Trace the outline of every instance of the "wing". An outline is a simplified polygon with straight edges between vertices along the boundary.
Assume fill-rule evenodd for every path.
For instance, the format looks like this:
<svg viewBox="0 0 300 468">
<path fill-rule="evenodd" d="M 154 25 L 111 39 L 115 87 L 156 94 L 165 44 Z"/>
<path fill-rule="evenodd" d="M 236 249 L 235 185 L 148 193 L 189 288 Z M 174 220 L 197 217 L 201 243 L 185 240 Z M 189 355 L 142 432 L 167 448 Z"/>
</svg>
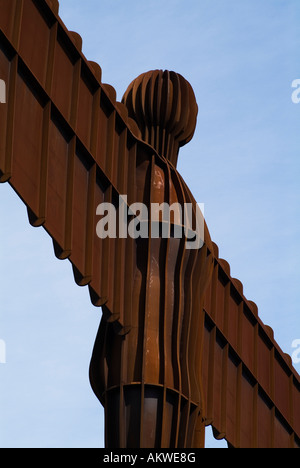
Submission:
<svg viewBox="0 0 300 468">
<path fill-rule="evenodd" d="M 42 0 L 38 2 L 31 0 L 0 0 L 0 75 L 7 85 L 7 104 L 0 105 L 0 181 L 9 183 L 27 206 L 30 223 L 34 226 L 43 226 L 52 238 L 56 256 L 60 259 L 69 259 L 72 264 L 76 283 L 82 286 L 88 284 L 92 303 L 97 306 L 101 306 L 109 321 L 113 321 L 125 332 L 131 318 L 124 315 L 124 310 L 130 311 L 133 270 L 132 244 L 130 239 L 100 239 L 96 233 L 96 208 L 102 201 L 115 205 L 117 220 L 120 207 L 120 195 L 127 194 L 129 204 L 136 200 L 135 187 L 135 173 L 137 154 L 146 156 L 153 153 L 147 145 L 138 140 L 139 131 L 134 121 L 128 118 L 126 107 L 116 101 L 116 93 L 112 87 L 101 83 L 101 70 L 98 64 L 87 61 L 81 52 L 81 38 L 75 33 L 69 32 L 58 16 L 58 1 Z"/>
<path fill-rule="evenodd" d="M 283 353 L 274 339 L 273 331 L 259 319 L 256 305 L 244 297 L 242 284 L 238 280 L 231 278 L 229 264 L 224 260 L 218 258 L 218 249 L 215 244 L 215 264 L 212 282 L 207 293 L 204 307 L 205 319 L 203 362 L 203 384 L 206 403 L 206 424 L 213 426 L 214 434 L 217 439 L 225 438 L 231 447 L 300 447 L 300 377 L 293 367 L 290 356 Z"/>
</svg>

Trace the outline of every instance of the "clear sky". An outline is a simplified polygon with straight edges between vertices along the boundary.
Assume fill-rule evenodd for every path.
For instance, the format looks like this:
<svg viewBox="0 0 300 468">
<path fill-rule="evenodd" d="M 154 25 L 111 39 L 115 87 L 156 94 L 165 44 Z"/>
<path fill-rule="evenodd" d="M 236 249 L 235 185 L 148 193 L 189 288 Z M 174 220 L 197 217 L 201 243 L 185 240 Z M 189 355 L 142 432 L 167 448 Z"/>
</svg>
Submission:
<svg viewBox="0 0 300 468">
<path fill-rule="evenodd" d="M 300 247 L 300 136 L 299 131 L 300 105 L 292 102 L 292 81 L 300 78 L 300 0 L 147 0 L 60 0 L 60 15 L 68 28 L 79 33 L 83 39 L 83 51 L 87 59 L 98 62 L 102 69 L 103 82 L 114 85 L 119 101 L 129 83 L 142 72 L 156 68 L 173 70 L 182 74 L 193 86 L 199 107 L 198 124 L 194 138 L 179 154 L 179 168 L 197 201 L 205 204 L 205 215 L 212 238 L 220 247 L 220 256 L 230 262 L 232 275 L 243 282 L 245 297 L 257 303 L 261 319 L 274 329 L 276 339 L 283 351 L 292 354 L 292 341 L 300 338 Z M 101 312 L 90 304 L 87 288 L 80 288 L 74 284 L 70 262 L 55 259 L 50 238 L 42 228 L 34 229 L 29 225 L 25 208 L 9 185 L 0 185 L 0 283 L 1 287 L 0 338 L 6 344 L 6 364 L 0 363 L 0 447 L 103 447 L 103 412 L 89 385 L 88 367 Z M 221 446 L 208 437 L 208 446 Z M 300 373 L 300 363 L 294 366 Z"/>
</svg>

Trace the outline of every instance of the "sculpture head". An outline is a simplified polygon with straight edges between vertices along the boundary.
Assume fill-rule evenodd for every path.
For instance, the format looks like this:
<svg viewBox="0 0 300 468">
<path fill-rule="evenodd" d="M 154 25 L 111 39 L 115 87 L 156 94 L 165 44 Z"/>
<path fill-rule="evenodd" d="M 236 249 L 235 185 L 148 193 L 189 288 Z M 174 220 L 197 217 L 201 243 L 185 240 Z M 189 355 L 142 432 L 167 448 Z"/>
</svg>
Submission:
<svg viewBox="0 0 300 468">
<path fill-rule="evenodd" d="M 126 106 L 130 117 L 135 120 L 141 132 L 143 140 L 150 144 L 158 153 L 166 158 L 176 167 L 179 148 L 189 142 L 193 136 L 195 130 L 197 117 L 198 108 L 193 90 L 191 86 L 181 75 L 171 71 L 154 70 L 142 74 L 133 81 L 128 87 L 123 97 L 122 101 Z"/>
</svg>

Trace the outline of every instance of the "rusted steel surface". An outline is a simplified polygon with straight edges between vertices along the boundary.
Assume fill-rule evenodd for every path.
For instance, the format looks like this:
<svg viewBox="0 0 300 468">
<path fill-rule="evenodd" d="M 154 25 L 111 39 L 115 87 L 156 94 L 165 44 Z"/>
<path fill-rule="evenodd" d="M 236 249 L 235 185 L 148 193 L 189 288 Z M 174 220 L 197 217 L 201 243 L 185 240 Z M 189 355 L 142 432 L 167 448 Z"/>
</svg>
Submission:
<svg viewBox="0 0 300 468">
<path fill-rule="evenodd" d="M 229 265 L 218 257 L 218 249 L 211 241 L 206 226 L 204 247 L 196 251 L 185 249 L 185 239 L 163 239 L 99 238 L 96 233 L 96 207 L 103 202 L 111 202 L 120 211 L 119 195 L 127 195 L 127 205 L 136 202 L 191 202 L 195 208 L 195 201 L 176 169 L 178 149 L 192 137 L 196 121 L 197 108 L 190 85 L 177 73 L 156 71 L 143 74 L 129 86 L 122 103 L 117 102 L 114 88 L 101 82 L 101 67 L 82 56 L 80 35 L 68 31 L 58 15 L 58 2 L 54 0 L 0 0 L 0 77 L 7 85 L 7 104 L 0 107 L 0 182 L 9 182 L 27 206 L 31 225 L 44 227 L 52 238 L 56 257 L 72 261 L 75 280 L 80 285 L 88 285 L 93 305 L 102 306 L 103 317 L 95 345 L 90 372 L 93 389 L 106 409 L 106 446 L 133 447 L 198 447 L 204 444 L 203 424 L 212 424 L 217 437 L 225 437 L 231 447 L 300 447 L 300 380 L 288 357 L 280 349 L 274 339 L 272 330 L 260 321 L 255 304 L 244 298 L 241 283 L 231 277 Z"/>
<path fill-rule="evenodd" d="M 203 308 L 204 292 L 211 279 L 213 267 L 213 248 L 207 228 L 204 226 L 204 246 L 200 249 L 188 249 L 186 236 L 177 237 L 150 237 L 136 240 L 135 256 L 136 272 L 132 292 L 131 329 L 129 333 L 121 337 L 115 334 L 110 324 L 103 320 L 100 326 L 91 364 L 91 381 L 95 392 L 104 405 L 107 423 L 106 432 L 106 447 L 188 447 L 199 446 L 203 443 L 204 427 L 203 397 L 201 385 L 200 358 L 202 350 L 204 322 Z M 143 161 L 137 166 L 136 189 L 140 199 L 150 208 L 150 203 L 190 204 L 196 209 L 196 203 L 177 171 L 168 161 L 176 162 L 179 146 L 189 140 L 194 132 L 196 121 L 197 107 L 192 87 L 180 76 L 173 72 L 154 71 L 140 76 L 130 85 L 125 94 L 124 101 L 128 106 L 130 115 L 146 125 L 140 126 L 144 138 L 162 152 L 167 160 L 161 162 L 144 154 Z M 178 219 L 175 215 L 171 221 L 174 230 L 180 227 Z"/>
<path fill-rule="evenodd" d="M 120 327 L 126 328 L 124 309 L 131 309 L 131 288 L 124 288 L 124 271 L 126 267 L 126 280 L 129 287 L 133 272 L 130 240 L 124 244 L 124 240 L 99 239 L 96 234 L 96 208 L 100 202 L 111 202 L 118 206 L 120 194 L 127 194 L 129 204 L 136 200 L 135 187 L 135 168 L 138 155 L 139 141 L 133 137 L 132 130 L 139 133 L 134 122 L 128 119 L 126 107 L 117 101 L 113 88 L 101 83 L 101 70 L 98 65 L 87 61 L 80 52 L 80 36 L 69 32 L 51 8 L 52 2 L 24 0 L 0 0 L 1 47 L 0 58 L 1 75 L 7 84 L 8 104 L 1 108 L 0 180 L 9 182 L 28 207 L 29 218 L 32 225 L 43 226 L 53 238 L 55 253 L 59 259 L 69 258 L 72 263 L 76 282 L 80 285 L 89 285 L 92 302 L 98 306 L 106 304 L 105 310 Z M 153 151 L 142 144 L 143 149 L 153 155 Z"/>
<path fill-rule="evenodd" d="M 274 339 L 274 334 L 271 328 L 263 324 L 259 317 L 256 304 L 246 299 L 243 294 L 243 284 L 230 276 L 230 266 L 226 261 L 218 257 L 218 248 L 214 243 L 215 263 L 212 281 L 205 296 L 205 323 L 203 359 L 203 380 L 205 399 L 206 424 L 212 424 L 216 438 L 225 438 L 231 447 L 300 447 L 300 377 L 293 367 L 290 355 L 284 354 Z"/>
</svg>

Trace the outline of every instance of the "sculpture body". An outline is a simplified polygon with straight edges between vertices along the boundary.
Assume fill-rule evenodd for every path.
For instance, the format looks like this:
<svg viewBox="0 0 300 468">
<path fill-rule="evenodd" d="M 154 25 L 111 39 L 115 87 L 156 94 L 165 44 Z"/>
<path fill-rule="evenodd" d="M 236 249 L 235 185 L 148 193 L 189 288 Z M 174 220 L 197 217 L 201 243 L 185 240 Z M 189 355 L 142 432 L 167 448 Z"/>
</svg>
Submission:
<svg viewBox="0 0 300 468">
<path fill-rule="evenodd" d="M 205 226 L 205 244 L 199 249 L 188 249 L 186 237 L 151 238 L 140 238 L 135 241 L 134 256 L 135 271 L 133 287 L 132 321 L 130 331 L 123 336 L 117 335 L 112 324 L 102 319 L 94 351 L 91 368 L 92 385 L 106 409 L 106 443 L 108 447 L 191 447 L 201 443 L 204 415 L 200 362 L 202 353 L 203 313 L 203 298 L 206 287 L 211 277 L 213 266 L 212 245 L 208 231 Z M 196 203 L 170 160 L 177 161 L 178 141 L 168 133 L 172 127 L 171 112 L 165 119 L 165 130 L 161 124 L 161 115 L 158 111 L 157 123 L 151 121 L 152 116 L 148 114 L 148 134 L 151 141 L 154 126 L 164 133 L 165 141 L 172 141 L 171 145 L 165 145 L 166 157 L 165 161 L 156 162 L 155 157 L 145 158 L 137 168 L 137 199 L 144 202 L 150 208 L 150 203 L 178 203 L 183 207 L 185 203 L 191 203 L 195 211 Z M 190 96 L 194 99 L 191 89 L 183 79 L 174 73 L 156 71 L 140 76 L 129 88 L 132 109 L 147 102 L 152 107 L 161 100 L 165 110 L 178 106 L 176 126 L 180 136 L 184 134 L 189 102 L 184 100 L 183 86 L 190 91 Z M 144 97 L 131 97 L 137 81 L 139 87 L 137 93 L 149 87 Z M 176 231 L 176 221 L 173 217 L 171 232 Z M 173 93 L 174 82 L 178 84 L 177 95 Z M 162 137 L 157 130 L 157 141 L 162 142 Z M 161 213 L 161 227 L 164 220 Z M 196 109 L 195 100 L 192 108 Z"/>
</svg>

